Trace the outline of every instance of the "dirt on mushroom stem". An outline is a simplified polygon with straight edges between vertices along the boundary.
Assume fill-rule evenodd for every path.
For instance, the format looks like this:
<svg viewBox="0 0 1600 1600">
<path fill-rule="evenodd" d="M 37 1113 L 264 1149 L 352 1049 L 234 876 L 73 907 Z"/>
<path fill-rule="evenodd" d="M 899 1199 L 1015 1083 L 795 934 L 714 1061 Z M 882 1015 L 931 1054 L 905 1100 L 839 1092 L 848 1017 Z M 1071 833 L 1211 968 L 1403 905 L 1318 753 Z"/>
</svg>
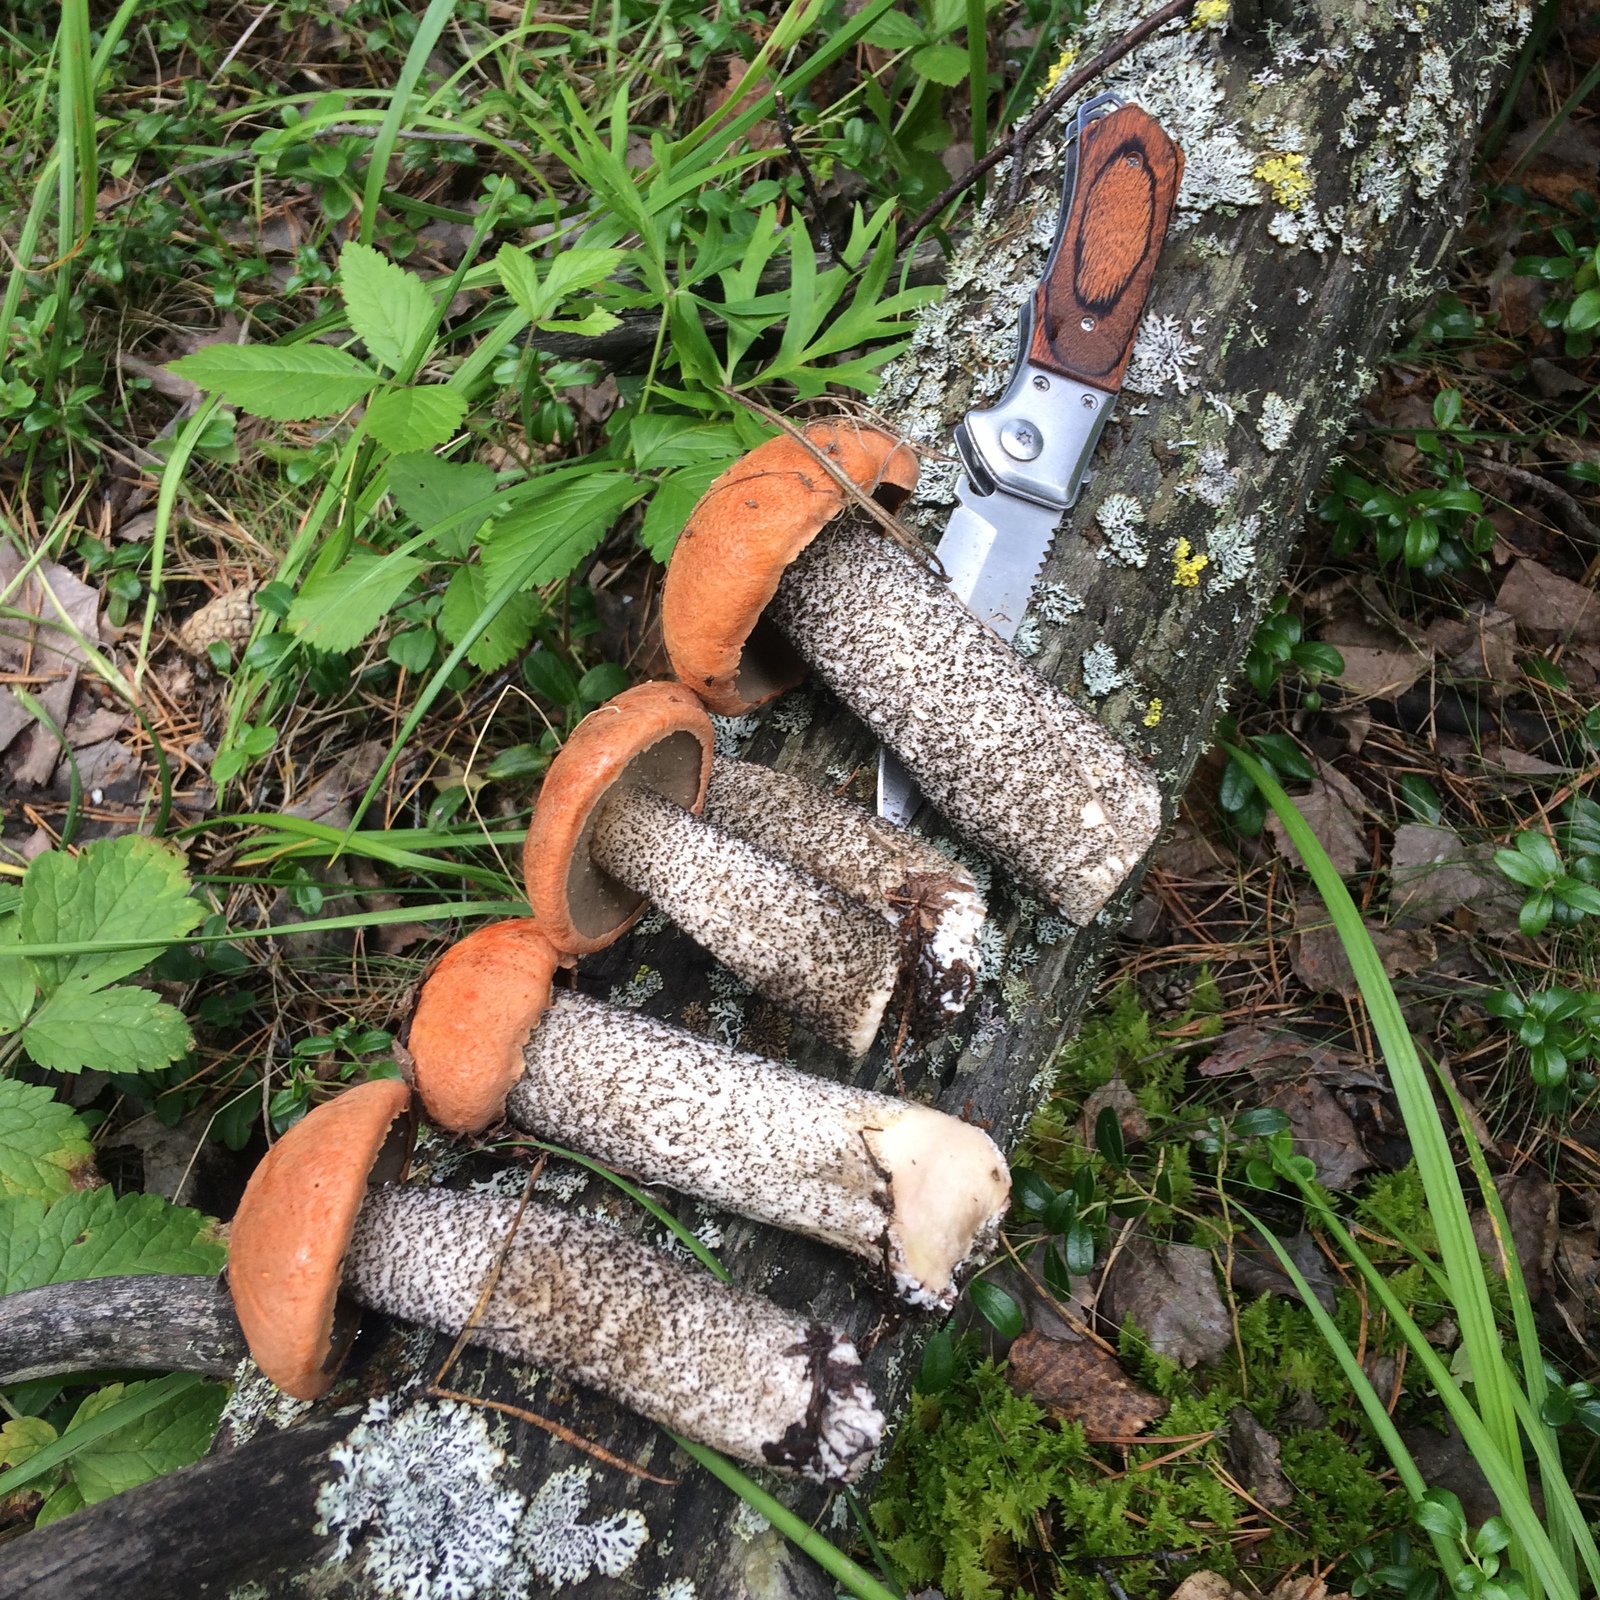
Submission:
<svg viewBox="0 0 1600 1600">
<path fill-rule="evenodd" d="M 705 823 L 676 803 L 641 785 L 620 786 L 608 800 L 591 836 L 590 857 L 602 870 L 638 894 L 642 894 L 742 980 L 828 1042 L 856 1056 L 864 1054 L 876 1034 L 899 977 L 900 940 L 885 919 L 789 863 Z"/>
<path fill-rule="evenodd" d="M 766 615 L 839 698 L 899 756 L 933 805 L 986 853 L 1080 924 L 1091 919 L 1154 841 L 1161 821 L 1159 788 L 1134 756 L 1101 724 L 1048 683 L 966 608 L 941 580 L 850 512 L 829 524 L 785 571 Z"/>
<path fill-rule="evenodd" d="M 824 1241 L 878 1265 L 902 1300 L 925 1309 L 949 1309 L 956 1297 L 965 1266 L 992 1251 L 1010 1191 L 1007 1163 L 984 1131 L 930 1108 L 822 1079 L 706 1040 L 666 1023 L 581 996 L 561 993 L 544 1013 L 524 1049 L 525 1073 L 506 1098 L 510 1122 L 623 1168 L 649 1184 L 662 1184 L 763 1222 Z"/>
<path fill-rule="evenodd" d="M 964 1009 L 973 994 L 981 958 L 980 936 L 988 914 L 984 901 L 968 869 L 923 839 L 871 813 L 861 805 L 794 776 L 750 762 L 716 758 L 701 815 L 710 824 L 789 861 L 858 902 L 883 912 L 900 932 L 914 1032 L 933 1033 Z"/>
<path fill-rule="evenodd" d="M 849 1481 L 865 1466 L 881 1439 L 884 1420 L 864 1382 L 854 1346 L 831 1330 L 718 1281 L 596 1221 L 530 1203 L 517 1222 L 518 1202 L 392 1185 L 368 1193 L 345 1262 L 345 1287 L 362 1304 L 449 1333 L 466 1326 L 514 1226 L 498 1279 L 472 1334 L 475 1343 L 599 1389 L 650 1419 L 745 1462 L 801 1474 L 816 1481 Z"/>
</svg>

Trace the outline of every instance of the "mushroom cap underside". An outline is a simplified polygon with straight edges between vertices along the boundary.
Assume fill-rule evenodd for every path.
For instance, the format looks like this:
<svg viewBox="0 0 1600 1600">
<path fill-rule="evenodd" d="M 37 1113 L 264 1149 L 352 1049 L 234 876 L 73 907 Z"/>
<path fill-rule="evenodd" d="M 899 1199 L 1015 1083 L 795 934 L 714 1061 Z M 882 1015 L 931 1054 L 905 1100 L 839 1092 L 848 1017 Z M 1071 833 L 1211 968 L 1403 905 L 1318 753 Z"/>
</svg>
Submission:
<svg viewBox="0 0 1600 1600">
<path fill-rule="evenodd" d="M 501 1119 L 506 1095 L 524 1072 L 523 1047 L 549 1002 L 553 975 L 564 959 L 531 919 L 518 919 L 482 927 L 452 947 L 429 973 L 417 1002 L 406 1043 L 414 1063 L 414 1087 L 431 1122 L 454 1133 L 475 1133 Z"/>
<path fill-rule="evenodd" d="M 604 873 L 590 858 L 590 839 L 608 794 L 619 781 L 646 786 L 694 813 L 702 808 L 711 768 L 715 732 L 700 700 L 681 684 L 654 681 L 626 690 L 587 716 L 568 739 L 547 771 L 524 844 L 523 867 L 527 895 L 540 931 L 564 954 L 587 954 L 603 948 L 625 932 L 645 909 L 645 898 Z"/>
<path fill-rule="evenodd" d="M 404 1175 L 413 1137 L 410 1088 L 398 1079 L 376 1079 L 350 1089 L 311 1111 L 279 1139 L 253 1172 L 230 1229 L 229 1285 L 239 1321 L 257 1365 L 280 1389 L 297 1398 L 312 1401 L 328 1391 L 357 1329 L 353 1307 L 338 1304 L 343 1262 L 369 1183 L 395 1180 Z"/>
<path fill-rule="evenodd" d="M 809 424 L 803 431 L 810 448 L 786 434 L 770 439 L 746 455 L 715 480 L 695 508 L 674 549 L 663 588 L 661 612 L 664 644 L 675 673 L 718 715 L 743 715 L 798 684 L 808 672 L 807 665 L 763 615 L 786 569 L 823 528 L 846 508 L 849 496 L 815 459 L 820 450 L 858 486 L 892 511 L 906 499 L 917 482 L 918 460 L 910 447 L 881 432 L 842 420 Z"/>
</svg>

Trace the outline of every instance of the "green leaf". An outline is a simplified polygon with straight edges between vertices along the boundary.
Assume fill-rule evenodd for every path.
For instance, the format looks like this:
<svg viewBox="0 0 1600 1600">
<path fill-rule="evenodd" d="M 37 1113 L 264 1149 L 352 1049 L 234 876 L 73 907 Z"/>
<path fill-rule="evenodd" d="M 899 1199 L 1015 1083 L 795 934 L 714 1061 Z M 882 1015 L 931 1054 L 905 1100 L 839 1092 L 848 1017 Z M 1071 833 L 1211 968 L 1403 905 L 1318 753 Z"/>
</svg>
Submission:
<svg viewBox="0 0 1600 1600">
<path fill-rule="evenodd" d="M 1252 742 L 1276 770 L 1300 781 L 1313 781 L 1316 775 L 1313 767 L 1292 737 L 1286 734 L 1266 734 L 1253 737 Z"/>
<path fill-rule="evenodd" d="M 344 350 L 321 344 L 304 343 L 290 346 L 208 346 L 169 365 L 171 371 L 206 390 L 220 393 L 228 402 L 252 414 L 280 422 L 338 415 L 362 400 L 378 382 L 377 375 Z"/>
<path fill-rule="evenodd" d="M 1463 411 L 1463 397 L 1460 391 L 1452 388 L 1445 388 L 1438 393 L 1433 402 L 1432 409 L 1433 420 L 1438 428 L 1447 429 L 1455 427 L 1460 421 Z"/>
<path fill-rule="evenodd" d="M 1064 1261 L 1069 1273 L 1074 1276 L 1086 1276 L 1092 1272 L 1094 1263 L 1094 1245 L 1093 1236 L 1087 1224 L 1080 1219 L 1074 1221 L 1065 1234 Z"/>
<path fill-rule="evenodd" d="M 547 495 L 525 502 L 499 522 L 485 540 L 483 562 L 490 587 L 499 588 L 530 560 L 535 562 L 526 582 L 532 588 L 568 575 L 598 543 L 627 506 L 642 496 L 643 488 L 629 473 L 601 471 L 563 478 Z"/>
<path fill-rule="evenodd" d="M 1268 1107 L 1258 1107 L 1243 1111 L 1233 1122 L 1234 1133 L 1241 1138 L 1264 1137 L 1271 1134 L 1286 1131 L 1291 1125 L 1284 1111 Z"/>
<path fill-rule="evenodd" d="M 969 1287 L 970 1297 L 981 1315 L 1005 1338 L 1014 1339 L 1020 1336 L 1023 1330 L 1023 1314 L 1015 1299 L 1006 1291 L 982 1278 L 973 1280 Z"/>
<path fill-rule="evenodd" d="M 34 1061 L 48 1069 L 72 1073 L 83 1069 L 125 1073 L 162 1070 L 192 1047 L 193 1037 L 183 1014 L 147 989 L 129 986 L 100 988 L 95 978 L 71 976 L 48 997 L 23 1031 L 23 1042 Z"/>
<path fill-rule="evenodd" d="M 91 1167 L 93 1152 L 84 1123 L 71 1108 L 55 1100 L 49 1089 L 8 1078 L 0 1078 L 0 1195 L 19 1195 L 49 1201 L 74 1191 L 76 1175 Z"/>
<path fill-rule="evenodd" d="M 896 51 L 917 48 L 925 42 L 925 32 L 911 17 L 897 10 L 889 10 L 879 17 L 866 32 L 864 37 L 867 42 L 884 49 Z"/>
<path fill-rule="evenodd" d="M 406 366 L 421 339 L 428 334 L 435 312 L 433 297 L 418 277 L 389 260 L 376 250 L 353 240 L 345 243 L 340 254 L 339 287 L 353 331 L 363 340 L 371 357 L 396 372 Z"/>
<path fill-rule="evenodd" d="M 933 1334 L 925 1344 L 915 1387 L 918 1392 L 924 1394 L 937 1394 L 946 1392 L 954 1378 L 954 1356 L 951 1335 L 947 1330 L 941 1329 Z"/>
<path fill-rule="evenodd" d="M 425 531 L 442 532 L 471 508 L 492 497 L 497 486 L 494 470 L 480 463 L 457 463 L 444 460 L 428 451 L 400 455 L 389 463 L 388 490 L 403 513 Z M 489 515 L 487 506 L 478 513 L 480 522 Z"/>
<path fill-rule="evenodd" d="M 229 1387 L 223 1383 L 203 1382 L 189 1385 L 142 1416 L 91 1442 L 69 1458 L 69 1477 L 86 1504 L 92 1504 L 200 1459 L 212 1442 Z M 71 1442 L 74 1434 L 119 1402 L 139 1398 L 151 1387 L 147 1382 L 108 1385 L 85 1398 L 61 1435 L 63 1445 Z"/>
<path fill-rule="evenodd" d="M 1414 1509 L 1415 1521 L 1427 1531 L 1453 1541 L 1459 1541 L 1465 1537 L 1467 1530 L 1466 1519 L 1459 1499 L 1452 1491 L 1431 1487 Z"/>
<path fill-rule="evenodd" d="M 1115 1109 L 1108 1105 L 1102 1107 L 1097 1117 L 1095 1127 L 1095 1143 L 1100 1154 L 1112 1167 L 1120 1169 L 1126 1165 L 1126 1153 L 1122 1128 Z"/>
<path fill-rule="evenodd" d="M 92 980 L 92 986 L 108 983 L 143 968 L 165 947 L 193 929 L 206 913 L 200 902 L 191 897 L 183 858 L 168 845 L 139 834 L 94 841 L 75 857 L 64 851 L 48 851 L 30 864 L 23 885 L 18 927 L 25 944 L 144 941 L 145 949 L 37 959 L 32 966 L 46 993 L 69 977 Z"/>
<path fill-rule="evenodd" d="M 32 1195 L 0 1196 L 0 1294 L 11 1294 L 49 1284 L 101 1277 L 165 1273 L 208 1274 L 219 1271 L 226 1258 L 226 1247 L 212 1234 L 213 1221 L 200 1213 L 146 1193 L 117 1197 L 109 1186 L 67 1193 L 48 1205 Z"/>
<path fill-rule="evenodd" d="M 349 651 L 365 640 L 388 614 L 409 584 L 430 563 L 414 557 L 358 549 L 335 571 L 307 579 L 290 612 L 289 625 L 304 641 L 324 651 Z"/>
<path fill-rule="evenodd" d="M 678 538 L 697 504 L 714 480 L 724 469 L 726 463 L 720 459 L 677 469 L 662 476 L 650 501 L 638 532 L 640 542 L 655 560 L 664 564 L 669 560 Z"/>
<path fill-rule="evenodd" d="M 507 293 L 535 326 L 547 323 L 565 297 L 608 279 L 625 257 L 624 250 L 576 248 L 564 250 L 545 263 L 542 277 L 539 264 L 524 250 L 506 243 L 496 257 L 496 268 Z"/>
<path fill-rule="evenodd" d="M 528 646 L 539 611 L 537 596 L 517 595 L 499 611 L 468 649 L 467 660 L 480 671 L 492 671 L 506 664 Z M 492 597 L 481 567 L 467 564 L 454 570 L 439 612 L 439 626 L 452 644 L 459 643 L 467 634 Z"/>
<path fill-rule="evenodd" d="M 1600 289 L 1591 288 L 1576 297 L 1567 314 L 1565 325 L 1569 331 L 1582 331 L 1600 325 Z"/>
<path fill-rule="evenodd" d="M 1442 817 L 1442 802 L 1432 784 L 1419 774 L 1411 773 L 1402 776 L 1400 780 L 1401 795 L 1411 813 L 1431 825 L 1438 825 Z"/>
<path fill-rule="evenodd" d="M 0 1429 L 0 1467 L 18 1466 L 55 1441 L 57 1435 L 55 1427 L 41 1417 L 33 1416 L 22 1416 L 6 1422 Z"/>
<path fill-rule="evenodd" d="M 951 44 L 934 44 L 918 49 L 912 56 L 910 62 L 913 70 L 920 76 L 947 87 L 958 85 L 966 79 L 970 61 L 966 51 Z"/>
<path fill-rule="evenodd" d="M 629 686 L 629 680 L 626 670 L 617 663 L 604 662 L 586 671 L 577 685 L 579 702 L 593 706 L 600 705 L 626 690 Z"/>
<path fill-rule="evenodd" d="M 20 919 L 13 914 L 0 923 L 0 1035 L 13 1033 L 22 1026 L 32 1009 L 37 989 L 31 969 L 24 958 L 5 954 L 5 945 L 19 943 L 21 939 Z"/>
<path fill-rule="evenodd" d="M 384 447 L 398 454 L 423 451 L 443 443 L 453 435 L 466 415 L 467 401 L 461 392 L 444 385 L 387 389 L 371 401 L 366 413 L 367 430 Z"/>
<path fill-rule="evenodd" d="M 730 462 L 745 452 L 746 445 L 738 430 L 730 424 L 701 422 L 683 415 L 646 413 L 633 419 L 628 434 L 629 445 L 636 466 L 642 471 L 681 467 L 713 462 L 721 464 Z"/>
</svg>

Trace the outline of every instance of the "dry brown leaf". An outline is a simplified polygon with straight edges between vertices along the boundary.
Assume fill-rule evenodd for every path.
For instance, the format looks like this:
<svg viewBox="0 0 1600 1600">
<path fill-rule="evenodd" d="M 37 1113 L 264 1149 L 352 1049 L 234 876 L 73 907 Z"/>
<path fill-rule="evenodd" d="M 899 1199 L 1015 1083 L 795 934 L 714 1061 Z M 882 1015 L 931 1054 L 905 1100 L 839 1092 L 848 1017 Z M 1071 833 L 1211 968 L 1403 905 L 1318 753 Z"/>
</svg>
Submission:
<svg viewBox="0 0 1600 1600">
<path fill-rule="evenodd" d="M 1101 1290 L 1100 1307 L 1113 1325 L 1119 1328 L 1130 1317 L 1145 1335 L 1152 1350 L 1187 1368 L 1217 1360 L 1232 1344 L 1231 1320 L 1218 1290 L 1211 1255 L 1199 1247 L 1135 1238 L 1129 1240 L 1114 1262 Z"/>
<path fill-rule="evenodd" d="M 1253 1229 L 1246 1227 L 1235 1233 L 1230 1268 L 1230 1280 L 1234 1288 L 1252 1296 L 1269 1293 L 1291 1299 L 1301 1299 L 1299 1291 L 1265 1238 Z M 1336 1292 L 1339 1281 L 1315 1240 L 1308 1232 L 1302 1231 L 1294 1236 L 1280 1238 L 1278 1242 L 1299 1270 L 1320 1303 L 1331 1313 L 1336 1309 Z"/>
<path fill-rule="evenodd" d="M 1533 643 L 1548 644 L 1563 640 L 1587 644 L 1600 644 L 1600 599 L 1588 588 L 1556 574 L 1538 562 L 1523 557 L 1512 566 L 1499 590 L 1498 607 L 1513 616 L 1524 638 Z"/>
<path fill-rule="evenodd" d="M 1359 987 L 1336 932 L 1320 907 L 1298 912 L 1296 931 L 1290 942 L 1291 966 L 1297 978 L 1317 993 L 1336 993 L 1351 1000 L 1359 996 Z M 1418 969 L 1435 959 L 1437 951 L 1432 935 L 1425 930 L 1373 930 L 1372 937 L 1385 970 L 1391 977 Z"/>
<path fill-rule="evenodd" d="M 1215 1049 L 1197 1069 L 1202 1076 L 1215 1077 L 1247 1071 L 1258 1084 L 1269 1086 L 1311 1077 L 1336 1088 L 1382 1088 L 1381 1080 L 1355 1057 L 1294 1033 L 1243 1025 L 1219 1035 Z"/>
<path fill-rule="evenodd" d="M 1390 856 L 1389 921 L 1397 927 L 1425 926 L 1455 918 L 1458 910 L 1470 913 L 1475 925 L 1488 933 L 1515 931 L 1521 895 L 1493 866 L 1490 848 L 1472 849 L 1451 829 L 1419 823 L 1404 823 L 1396 830 Z"/>
<path fill-rule="evenodd" d="M 1263 1507 L 1276 1508 L 1291 1504 L 1296 1498 L 1296 1492 L 1283 1473 L 1281 1466 L 1281 1447 L 1278 1439 L 1259 1422 L 1246 1406 L 1239 1404 L 1231 1409 L 1229 1415 L 1228 1451 L 1230 1467 L 1234 1476 Z"/>
<path fill-rule="evenodd" d="M 1510 1226 L 1511 1240 L 1531 1298 L 1538 1299 L 1550 1277 L 1557 1244 L 1557 1192 L 1553 1185 L 1536 1173 L 1525 1171 L 1516 1175 L 1504 1174 L 1495 1181 Z M 1473 1232 L 1479 1247 L 1500 1270 L 1500 1249 L 1486 1208 L 1472 1212 Z"/>
<path fill-rule="evenodd" d="M 1393 699 L 1409 690 L 1428 669 L 1430 662 L 1425 654 L 1409 648 L 1387 649 L 1353 645 L 1339 645 L 1345 666 L 1333 681 L 1363 699 Z"/>
<path fill-rule="evenodd" d="M 1296 797 L 1295 804 L 1327 852 L 1340 876 L 1348 879 L 1368 863 L 1370 853 L 1359 819 L 1367 808 L 1357 789 L 1334 767 L 1323 765 L 1306 795 Z M 1278 849 L 1295 867 L 1305 868 L 1280 818 L 1274 813 L 1267 818 L 1267 828 Z"/>
<path fill-rule="evenodd" d="M 1498 608 L 1474 603 L 1464 619 L 1439 618 L 1428 626 L 1427 636 L 1444 660 L 1448 674 L 1454 678 L 1478 681 L 1486 680 L 1507 687 L 1521 687 L 1515 661 L 1516 639 L 1516 621 L 1509 613 Z"/>
<path fill-rule="evenodd" d="M 1115 1359 L 1090 1340 L 1053 1338 L 1034 1330 L 1015 1341 L 1010 1348 L 1008 1378 L 1011 1386 L 1064 1420 L 1081 1423 L 1090 1438 L 1125 1438 L 1140 1434 L 1168 1411 L 1168 1403 L 1131 1382 Z"/>
<path fill-rule="evenodd" d="M 1227 881 L 1234 876 L 1237 860 L 1227 847 L 1213 840 L 1191 819 L 1180 816 L 1166 842 L 1160 845 L 1151 857 L 1151 865 L 1178 880 L 1198 883 Z"/>
<path fill-rule="evenodd" d="M 1108 1107 L 1114 1109 L 1125 1141 L 1130 1144 L 1147 1140 L 1150 1130 L 1148 1119 L 1130 1087 L 1123 1078 L 1117 1076 L 1093 1091 L 1085 1100 L 1078 1124 L 1080 1142 L 1087 1148 L 1093 1149 L 1095 1125 L 1102 1110 Z"/>
<path fill-rule="evenodd" d="M 1187 1576 L 1173 1593 L 1169 1600 L 1246 1600 L 1244 1594 L 1233 1586 L 1229 1580 L 1214 1571 L 1203 1569 Z"/>
<path fill-rule="evenodd" d="M 1310 1158 L 1316 1165 L 1318 1181 L 1329 1190 L 1344 1191 L 1350 1187 L 1354 1177 L 1371 1166 L 1351 1118 L 1328 1088 L 1313 1078 L 1294 1084 L 1282 1084 L 1263 1102 L 1266 1106 L 1280 1110 L 1289 1118 L 1296 1154 Z"/>
</svg>

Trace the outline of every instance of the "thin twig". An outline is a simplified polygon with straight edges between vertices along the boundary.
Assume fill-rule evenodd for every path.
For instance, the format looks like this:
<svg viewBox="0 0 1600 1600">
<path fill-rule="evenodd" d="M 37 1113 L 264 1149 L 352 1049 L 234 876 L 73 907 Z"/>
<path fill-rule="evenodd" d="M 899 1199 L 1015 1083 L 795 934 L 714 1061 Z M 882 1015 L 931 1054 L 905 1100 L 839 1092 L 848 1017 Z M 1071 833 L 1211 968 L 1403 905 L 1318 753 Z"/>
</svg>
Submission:
<svg viewBox="0 0 1600 1600">
<path fill-rule="evenodd" d="M 933 201 L 917 219 L 907 235 L 912 241 L 951 203 L 1006 157 L 1015 154 L 1020 169 L 1023 150 L 1042 127 L 1078 92 L 1166 24 L 1190 11 L 1198 0 L 1171 0 L 1164 6 L 1106 48 L 1076 72 L 1063 79 L 1032 114 Z"/>
<path fill-rule="evenodd" d="M 844 492 L 847 498 L 869 514 L 893 541 L 922 564 L 947 581 L 948 576 L 934 551 L 908 530 L 884 507 L 834 463 L 796 427 L 780 414 L 752 399 L 728 388 L 722 391 L 730 399 L 759 415 L 802 446 Z"/>
<path fill-rule="evenodd" d="M 1540 474 L 1496 461 L 1491 457 L 1476 456 L 1469 458 L 1471 465 L 1527 487 L 1540 497 L 1560 508 L 1569 533 L 1600 544 L 1600 531 L 1589 518 L 1579 501 L 1566 490 Z"/>
<path fill-rule="evenodd" d="M 543 1169 L 547 1158 L 542 1152 L 529 1171 L 517 1209 L 510 1226 L 498 1249 L 490 1271 L 472 1311 L 430 1386 L 439 1389 L 480 1322 L 499 1280 L 536 1181 Z"/>
<path fill-rule="evenodd" d="M 658 1476 L 593 1442 L 557 1421 L 509 1403 L 480 1398 L 432 1384 L 426 1392 L 430 1398 L 447 1399 L 503 1413 L 540 1428 L 569 1445 L 616 1469 L 650 1482 L 669 1487 L 676 1487 L 681 1480 Z"/>
<path fill-rule="evenodd" d="M 834 245 L 810 167 L 794 136 L 788 115 L 784 96 L 781 91 L 775 91 L 774 96 L 776 122 L 781 136 L 788 151 L 797 166 L 816 226 L 818 248 L 825 259 L 831 263 L 835 258 Z"/>
</svg>

